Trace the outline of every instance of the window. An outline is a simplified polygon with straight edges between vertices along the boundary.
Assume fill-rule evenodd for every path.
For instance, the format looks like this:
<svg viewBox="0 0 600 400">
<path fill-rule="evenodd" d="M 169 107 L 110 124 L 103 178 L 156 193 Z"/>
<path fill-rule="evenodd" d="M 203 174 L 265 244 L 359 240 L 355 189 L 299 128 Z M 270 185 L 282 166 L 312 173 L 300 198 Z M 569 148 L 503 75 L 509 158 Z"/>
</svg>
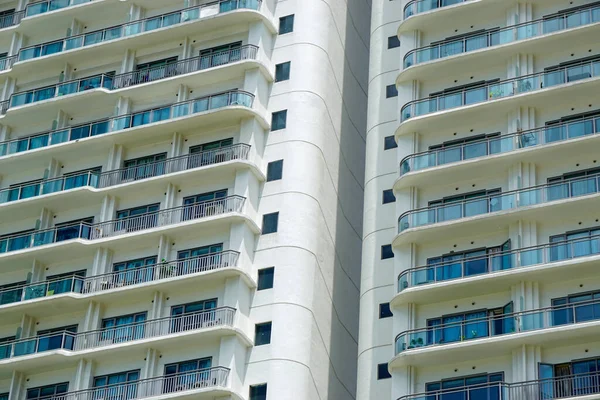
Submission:
<svg viewBox="0 0 600 400">
<path fill-rule="evenodd" d="M 287 110 L 282 110 L 273 113 L 272 116 L 271 131 L 281 130 L 286 128 L 287 112 Z"/>
<path fill-rule="evenodd" d="M 203 311 L 214 309 L 217 307 L 217 298 L 202 300 L 200 301 L 173 306 L 171 308 L 171 316 L 173 317 L 186 314 L 197 313 Z"/>
<path fill-rule="evenodd" d="M 118 220 L 123 220 L 115 225 L 117 230 L 123 230 L 128 232 L 146 229 L 156 226 L 158 212 L 160 208 L 160 203 L 154 203 L 156 204 L 145 205 L 123 210 L 118 210 L 116 214 Z"/>
<path fill-rule="evenodd" d="M 386 150 L 393 149 L 398 147 L 398 145 L 396 141 L 394 136 L 388 136 L 384 138 L 384 150 Z"/>
<path fill-rule="evenodd" d="M 230 160 L 231 158 L 235 158 L 234 154 L 229 150 L 233 144 L 233 138 L 229 138 L 189 147 L 189 156 L 187 166 L 189 169 L 207 165 L 213 164 Z"/>
<path fill-rule="evenodd" d="M 127 371 L 94 377 L 93 383 L 93 387 L 97 388 L 111 385 L 115 385 L 121 383 L 137 381 L 140 376 L 140 370 L 130 370 L 132 371 Z M 113 387 L 110 389 L 106 388 L 107 394 L 109 390 L 113 391 L 115 396 L 120 392 L 117 387 Z M 109 398 L 109 396 L 104 396 L 98 395 L 97 397 L 98 399 L 105 398 Z M 99 391 L 94 391 L 97 393 Z"/>
<path fill-rule="evenodd" d="M 450 396 L 457 396 L 455 398 L 486 399 L 497 399 L 502 398 L 501 389 L 502 385 L 487 385 L 493 383 L 503 382 L 504 376 L 502 372 L 497 373 L 474 375 L 473 376 L 454 378 L 435 382 L 426 383 L 426 392 L 451 391 Z M 468 388 L 473 386 L 473 390 Z"/>
<path fill-rule="evenodd" d="M 385 204 L 392 203 L 396 201 L 396 199 L 392 189 L 388 189 L 383 191 L 382 199 L 382 203 Z"/>
<path fill-rule="evenodd" d="M 538 369 L 539 379 L 551 382 L 555 379 L 554 387 L 551 385 L 545 385 L 544 391 L 546 395 L 544 398 L 575 397 L 600 393 L 600 385 L 598 379 L 598 371 L 600 371 L 600 359 L 596 357 L 582 360 L 575 360 L 568 362 L 557 364 L 548 364 L 538 363 Z M 554 393 L 551 392 L 554 388 Z"/>
<path fill-rule="evenodd" d="M 40 336 L 38 343 L 37 352 L 47 351 L 57 349 L 64 349 L 73 350 L 75 335 L 77 332 L 77 325 L 70 326 L 67 326 L 43 330 L 39 330 L 36 336 Z M 25 347 L 23 350 L 28 351 Z"/>
<path fill-rule="evenodd" d="M 12 336 L 10 337 L 6 337 L 0 338 L 0 359 L 6 359 L 11 357 L 11 351 L 13 347 L 13 345 L 9 342 L 12 342 L 16 340 L 16 336 Z M 3 343 L 10 343 L 7 345 L 3 345 Z"/>
<path fill-rule="evenodd" d="M 500 132 L 495 133 L 476 135 L 471 136 L 455 140 L 447 141 L 440 144 L 429 146 L 429 150 L 436 150 L 435 157 L 436 165 L 441 165 L 453 162 L 470 159 L 487 155 L 499 153 L 503 151 L 501 147 Z M 497 141 L 492 139 L 497 137 Z"/>
<path fill-rule="evenodd" d="M 204 69 L 238 61 L 241 59 L 241 50 L 242 42 L 240 41 L 202 50 L 199 53 L 201 57 L 200 62 L 199 69 Z"/>
<path fill-rule="evenodd" d="M 388 303 L 383 303 L 379 304 L 379 317 L 380 319 L 392 317 L 393 315 L 392 311 L 391 313 L 390 304 Z"/>
<path fill-rule="evenodd" d="M 168 157 L 166 152 L 134 159 L 126 160 L 124 162 L 124 167 L 121 178 L 123 181 L 138 180 L 161 175 L 165 173 L 165 164 L 164 160 Z"/>
<path fill-rule="evenodd" d="M 250 386 L 249 396 L 249 400 L 266 400 L 267 398 L 267 385 L 266 383 L 264 384 L 254 385 Z"/>
<path fill-rule="evenodd" d="M 429 207 L 436 207 L 430 211 L 433 221 L 440 222 L 483 214 L 502 210 L 503 204 L 501 200 L 501 188 L 484 190 L 446 197 L 442 199 L 429 202 Z"/>
<path fill-rule="evenodd" d="M 271 334 L 272 322 L 265 322 L 267 323 L 255 324 L 255 346 L 270 344 L 271 340 Z"/>
<path fill-rule="evenodd" d="M 273 288 L 274 274 L 274 267 L 270 267 L 268 268 L 260 269 L 258 272 L 258 285 L 257 290 L 264 290 Z"/>
<path fill-rule="evenodd" d="M 388 37 L 388 49 L 392 49 L 395 48 L 400 47 L 400 41 L 397 35 L 393 35 L 393 36 Z"/>
<path fill-rule="evenodd" d="M 393 85 L 387 85 L 386 88 L 386 98 L 398 97 L 398 93 L 397 88 L 395 84 L 391 84 Z"/>
<path fill-rule="evenodd" d="M 386 244 L 388 245 L 382 245 L 381 248 L 381 258 L 382 260 L 387 259 L 394 258 L 394 255 L 391 244 Z"/>
<path fill-rule="evenodd" d="M 56 242 L 79 238 L 89 239 L 91 230 L 91 226 L 93 223 L 93 217 L 83 218 L 84 219 L 75 220 L 57 224 L 55 225 L 56 233 L 55 240 Z"/>
<path fill-rule="evenodd" d="M 0 393 L 0 400 L 8 400 L 9 398 L 9 393 Z"/>
<path fill-rule="evenodd" d="M 184 208 L 182 218 L 183 220 L 187 220 L 199 218 L 225 212 L 225 202 L 223 199 L 227 198 L 228 191 L 226 188 L 221 190 L 185 197 L 183 200 L 183 204 Z"/>
<path fill-rule="evenodd" d="M 268 163 L 267 174 L 267 182 L 272 181 L 283 179 L 282 178 L 283 160 L 278 160 L 276 161 L 270 162 Z"/>
<path fill-rule="evenodd" d="M 23 293 L 23 286 L 27 283 L 24 281 L 21 282 L 11 283 L 10 284 L 0 285 L 0 305 L 8 304 L 21 301 Z M 46 295 L 45 289 L 46 288 L 42 287 L 43 294 L 35 297 L 42 297 Z M 0 345 L 0 359 L 3 359 L 2 354 L 2 349 Z M 26 296 L 26 300 L 32 297 Z"/>
<path fill-rule="evenodd" d="M 32 197 L 39 196 L 42 179 L 37 179 L 35 180 L 9 185 L 8 201 L 15 201 L 21 199 L 26 199 Z"/>
<path fill-rule="evenodd" d="M 213 313 L 205 312 L 217 308 L 217 299 L 214 298 L 190 303 L 173 306 L 171 308 L 171 332 L 178 332 L 203 328 L 212 325 L 216 319 L 216 315 Z M 198 313 L 203 313 L 202 317 L 198 318 Z"/>
<path fill-rule="evenodd" d="M 278 228 L 278 217 L 279 213 L 277 211 L 276 213 L 272 213 L 263 215 L 263 221 L 262 234 L 268 234 L 277 232 Z"/>
<path fill-rule="evenodd" d="M 0 253 L 10 251 L 14 251 L 30 247 L 31 237 L 34 231 L 32 228 L 31 230 L 27 230 L 18 232 L 15 232 L 0 236 Z"/>
<path fill-rule="evenodd" d="M 83 279 L 86 275 L 86 269 L 77 271 L 48 276 L 46 279 L 48 283 L 46 287 L 41 287 L 40 289 L 45 290 L 45 293 L 37 293 L 36 290 L 40 287 L 38 286 L 29 288 L 26 298 L 30 298 L 54 295 L 62 293 L 73 292 L 81 293 L 83 285 Z"/>
<path fill-rule="evenodd" d="M 387 379 L 391 378 L 391 374 L 389 372 L 387 363 L 377 364 L 377 378 L 378 380 Z"/>
<path fill-rule="evenodd" d="M 279 33 L 280 35 L 289 33 L 293 32 L 294 22 L 294 14 L 290 15 L 289 15 L 282 17 L 280 17 L 279 22 Z"/>
<path fill-rule="evenodd" d="M 597 320 L 600 319 L 600 291 L 593 291 L 582 293 L 572 294 L 565 297 L 552 299 L 552 306 L 558 308 L 552 311 L 552 324 L 553 326 Z"/>
<path fill-rule="evenodd" d="M 67 393 L 69 384 L 68 382 L 67 382 L 39 387 L 27 389 L 26 400 L 35 400 L 43 398 L 47 398 L 56 396 L 61 397 L 56 395 L 58 395 Z"/>
<path fill-rule="evenodd" d="M 177 74 L 177 64 L 178 56 L 166 58 L 136 65 L 135 73 L 130 77 L 130 81 L 121 81 L 115 86 L 119 87 L 123 87 L 152 81 L 175 75 Z"/>
<path fill-rule="evenodd" d="M 288 60 L 288 62 L 277 64 L 275 70 L 275 82 L 279 82 L 287 80 L 289 80 L 290 76 L 291 61 L 290 63 Z"/>
<path fill-rule="evenodd" d="M 585 195 L 598 192 L 598 176 L 600 173 L 600 168 L 590 169 L 570 172 L 557 177 L 548 178 L 548 200 L 554 200 Z"/>
<path fill-rule="evenodd" d="M 600 110 L 587 111 L 588 112 L 565 116 L 559 119 L 546 122 L 544 133 L 546 143 L 564 140 L 568 138 L 578 137 L 592 134 L 600 131 Z M 521 140 L 525 142 L 522 146 L 523 147 L 529 144 L 530 139 L 535 146 L 537 143 L 537 135 L 533 134 L 528 135 L 524 134 Z M 528 139 L 527 141 L 522 139 Z"/>
<path fill-rule="evenodd" d="M 211 378 L 210 369 L 212 365 L 212 357 L 197 359 L 168 364 L 165 365 L 164 372 L 165 377 L 163 381 L 163 392 L 167 393 L 177 391 L 188 390 L 213 385 Z"/>
<path fill-rule="evenodd" d="M 114 343 L 118 343 L 143 338 L 147 312 L 142 312 L 134 314 L 126 315 L 107 318 L 102 320 L 102 329 L 105 329 L 101 336 L 101 341 L 111 341 Z"/>
<path fill-rule="evenodd" d="M 117 287 L 151 281 L 154 275 L 154 268 L 149 268 L 157 263 L 157 256 L 152 256 L 138 259 L 125 261 L 113 264 L 113 272 L 118 273 L 114 275 L 112 284 Z"/>
<path fill-rule="evenodd" d="M 600 234 L 600 226 L 586 229 L 568 232 L 558 235 L 550 236 L 550 243 L 552 243 L 550 249 L 550 261 L 558 261 L 578 257 L 582 257 L 600 253 L 600 247 L 598 241 Z"/>
</svg>

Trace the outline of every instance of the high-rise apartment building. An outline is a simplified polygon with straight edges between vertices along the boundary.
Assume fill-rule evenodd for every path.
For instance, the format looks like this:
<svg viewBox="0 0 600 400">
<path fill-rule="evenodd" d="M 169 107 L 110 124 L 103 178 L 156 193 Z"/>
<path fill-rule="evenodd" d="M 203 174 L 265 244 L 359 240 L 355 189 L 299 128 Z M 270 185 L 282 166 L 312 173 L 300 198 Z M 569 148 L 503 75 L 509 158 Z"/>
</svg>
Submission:
<svg viewBox="0 0 600 400">
<path fill-rule="evenodd" d="M 240 400 L 355 399 L 360 272 L 370 6 L 367 1 L 277 0 L 0 0 L 0 281 L 0 400 L 236 399 Z"/>
<path fill-rule="evenodd" d="M 361 296 L 361 312 L 357 399 L 442 400 L 501 400 L 600 399 L 600 276 L 597 271 L 600 253 L 600 168 L 599 159 L 600 107 L 598 87 L 600 80 L 600 4 L 587 0 L 374 0 L 372 14 Z"/>
</svg>

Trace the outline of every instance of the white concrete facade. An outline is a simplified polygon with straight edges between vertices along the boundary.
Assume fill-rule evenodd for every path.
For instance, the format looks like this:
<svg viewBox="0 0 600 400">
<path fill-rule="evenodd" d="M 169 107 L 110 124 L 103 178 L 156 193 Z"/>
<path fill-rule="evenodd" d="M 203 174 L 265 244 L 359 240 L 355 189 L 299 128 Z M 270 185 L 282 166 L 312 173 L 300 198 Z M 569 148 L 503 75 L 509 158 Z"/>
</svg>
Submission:
<svg viewBox="0 0 600 400">
<path fill-rule="evenodd" d="M 598 263 L 600 170 L 597 157 L 600 114 L 596 85 L 600 82 L 600 50 L 596 42 L 600 28 L 600 7 L 596 1 L 533 0 L 529 1 L 497 0 L 373 1 L 368 112 L 357 399 L 459 399 L 600 399 L 599 369 L 600 285 L 596 271 Z"/>
<path fill-rule="evenodd" d="M 352 399 L 356 398 L 359 299 L 365 143 L 366 139 L 370 4 L 367 0 L 219 0 L 0 0 L 0 67 L 0 400 L 192 398 L 218 400 Z M 281 31 L 282 17 L 293 16 L 293 29 Z M 289 76 L 279 76 L 281 65 L 290 62 Z M 283 159 L 280 177 L 275 163 Z"/>
</svg>

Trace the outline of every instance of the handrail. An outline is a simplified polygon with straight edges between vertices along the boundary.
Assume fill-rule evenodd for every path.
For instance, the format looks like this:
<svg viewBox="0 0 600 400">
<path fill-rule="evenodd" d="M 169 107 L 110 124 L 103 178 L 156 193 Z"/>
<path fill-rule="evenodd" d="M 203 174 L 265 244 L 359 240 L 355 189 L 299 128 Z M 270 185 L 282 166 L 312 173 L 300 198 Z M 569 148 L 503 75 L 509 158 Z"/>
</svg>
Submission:
<svg viewBox="0 0 600 400">
<path fill-rule="evenodd" d="M 475 216 L 524 207 L 596 193 L 600 192 L 600 173 L 585 177 L 568 179 L 560 182 L 543 184 L 535 186 L 491 194 L 485 196 L 438 205 L 415 209 L 404 212 L 398 219 L 398 233 L 411 228 Z"/>
<path fill-rule="evenodd" d="M 233 326 L 236 308 L 226 306 L 185 314 L 142 321 L 78 333 L 63 331 L 5 342 L 0 344 L 0 359 L 11 358 L 53 350 L 65 350 L 75 352 L 127 342 L 165 336 L 194 330 L 226 326 Z"/>
<path fill-rule="evenodd" d="M 507 79 L 491 83 L 487 83 L 421 99 L 413 100 L 405 104 L 401 110 L 401 121 L 403 122 L 411 118 L 436 112 L 484 102 L 539 90 L 576 81 L 600 76 L 600 60 L 587 61 L 546 72 L 541 72 Z"/>
<path fill-rule="evenodd" d="M 130 217 L 92 224 L 84 223 L 79 223 L 23 233 L 4 236 L 0 237 L 0 254 L 74 239 L 87 240 L 94 240 L 118 236 L 143 230 L 167 226 L 192 220 L 234 212 L 241 212 L 245 201 L 245 197 L 234 195 L 224 198 L 150 212 Z"/>
<path fill-rule="evenodd" d="M 235 266 L 239 256 L 239 252 L 231 250 L 227 250 L 209 254 L 162 262 L 147 266 L 133 269 L 118 271 L 87 277 L 83 277 L 76 275 L 65 276 L 38 282 L 13 286 L 5 289 L 0 290 L 0 306 L 24 301 L 70 293 L 89 294 L 143 284 L 156 281 L 220 269 Z"/>
<path fill-rule="evenodd" d="M 446 147 L 411 154 L 403 158 L 400 163 L 400 176 L 412 172 L 431 168 L 452 163 L 458 163 L 466 160 L 510 152 L 529 147 L 542 146 L 553 143 L 575 139 L 588 135 L 600 133 L 600 115 L 572 121 L 515 132 L 504 135 L 490 137 Z"/>
<path fill-rule="evenodd" d="M 543 264 L 554 263 L 581 257 L 600 255 L 600 234 L 584 238 L 579 238 L 543 244 L 479 256 L 465 258 L 461 260 L 449 261 L 406 269 L 398 275 L 398 293 L 410 287 L 421 286 L 461 279 L 487 274 L 493 274 L 516 268 L 527 268 Z"/>
<path fill-rule="evenodd" d="M 417 14 L 452 5 L 457 4 L 464 2 L 470 1 L 472 0 L 410 0 L 405 6 L 403 10 L 404 20 L 416 14 Z"/>
<path fill-rule="evenodd" d="M 563 13 L 509 26 L 495 30 L 477 33 L 453 39 L 452 38 L 414 49 L 406 53 L 403 62 L 404 68 L 408 68 L 414 65 L 446 57 L 478 50 L 484 48 L 497 46 L 509 43 L 528 39 L 539 36 L 600 22 L 600 6 L 596 4 L 589 7 Z"/>
<path fill-rule="evenodd" d="M 397 335 L 395 339 L 395 346 L 396 354 L 417 348 L 436 346 L 490 337 L 547 329 L 560 326 L 569 325 L 592 321 L 599 321 L 600 317 L 589 317 L 589 310 L 584 307 L 600 307 L 600 299 L 562 305 L 497 315 L 488 315 L 484 317 L 443 324 L 428 327 L 407 330 Z"/>
<path fill-rule="evenodd" d="M 96 0 L 43 0 L 27 4 L 24 10 L 14 12 L 10 14 L 0 17 L 0 29 L 2 29 L 17 25 L 25 18 L 49 12 L 58 10 L 80 4 L 92 2 Z"/>
<path fill-rule="evenodd" d="M 137 166 L 121 168 L 100 173 L 88 171 L 75 175 L 69 175 L 14 185 L 0 190 L 0 204 L 84 187 L 104 188 L 187 170 L 234 160 L 246 159 L 250 149 L 250 145 L 240 143 L 220 148 L 168 158 Z"/>
<path fill-rule="evenodd" d="M 240 106 L 251 108 L 253 104 L 254 94 L 241 90 L 231 90 L 211 95 L 176 103 L 169 104 L 128 114 L 102 119 L 79 125 L 62 128 L 8 140 L 0 143 L 0 156 L 8 155 L 50 146 L 66 142 L 99 135 L 186 116 L 230 106 Z"/>
</svg>

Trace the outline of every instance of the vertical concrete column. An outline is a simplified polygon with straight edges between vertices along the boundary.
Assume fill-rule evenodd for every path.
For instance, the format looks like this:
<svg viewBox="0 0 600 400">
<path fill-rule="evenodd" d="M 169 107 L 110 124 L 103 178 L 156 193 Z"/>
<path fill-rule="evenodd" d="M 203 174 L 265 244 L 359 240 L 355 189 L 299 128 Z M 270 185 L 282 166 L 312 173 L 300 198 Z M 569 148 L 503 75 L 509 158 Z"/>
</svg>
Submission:
<svg viewBox="0 0 600 400">
<path fill-rule="evenodd" d="M 188 86 L 184 85 L 179 85 L 178 89 L 177 98 L 177 102 L 182 102 L 186 101 L 190 99 L 189 94 L 190 94 L 190 90 Z"/>
<path fill-rule="evenodd" d="M 53 121 L 53 125 L 52 129 L 58 129 L 63 128 L 69 125 L 70 117 L 65 111 L 61 109 L 57 113 L 56 119 Z"/>
<path fill-rule="evenodd" d="M 253 327 L 249 319 L 250 306 L 251 302 L 251 290 L 246 283 L 240 276 L 229 278 L 225 280 L 225 289 L 223 297 L 223 302 L 222 306 L 226 307 L 230 307 L 236 310 L 235 314 L 234 325 L 243 331 L 248 337 L 252 337 Z"/>
<path fill-rule="evenodd" d="M 42 230 L 51 227 L 53 218 L 52 212 L 46 208 L 43 208 L 40 214 L 39 218 L 36 222 L 36 230 Z"/>
<path fill-rule="evenodd" d="M 159 241 L 158 251 L 158 255 L 157 259 L 159 263 L 163 260 L 167 261 L 171 260 L 172 243 L 172 239 L 169 237 L 165 235 L 161 235 Z"/>
<path fill-rule="evenodd" d="M 508 124 L 507 133 L 518 133 L 532 129 L 536 127 L 536 120 L 535 109 L 530 107 L 520 107 L 514 110 L 513 110 L 508 113 Z M 512 149 L 516 149 L 526 147 L 532 142 L 538 141 L 541 139 L 535 135 L 529 134 L 524 134 L 522 135 L 515 135 L 512 144 Z M 503 151 L 508 151 L 511 144 L 508 142 L 503 142 L 502 147 Z"/>
<path fill-rule="evenodd" d="M 144 9 L 138 5 L 134 4 L 131 4 L 130 8 L 129 15 L 128 14 L 129 21 L 133 21 L 138 20 L 143 18 L 144 14 Z"/>
<path fill-rule="evenodd" d="M 30 278 L 32 279 L 28 280 L 28 283 L 33 283 L 42 281 L 44 276 L 45 267 L 46 266 L 39 261 L 40 260 L 34 259 L 33 263 L 32 264 L 32 268 Z"/>
<path fill-rule="evenodd" d="M 61 163 L 57 160 L 53 158 L 49 162 L 48 166 L 44 172 L 44 179 L 51 179 L 59 177 L 61 174 Z"/>
<path fill-rule="evenodd" d="M 248 154 L 248 160 L 255 163 L 262 171 L 265 167 L 263 159 L 267 133 L 258 122 L 255 118 L 252 118 L 242 120 L 240 128 L 240 132 L 239 143 L 251 145 Z"/>
<path fill-rule="evenodd" d="M 158 365 L 159 355 L 155 349 L 149 348 L 146 350 L 145 365 L 143 369 L 141 379 L 146 379 L 150 378 L 155 377 Z M 147 396 L 150 397 L 148 392 Z"/>
<path fill-rule="evenodd" d="M 270 122 L 270 115 L 268 116 L 267 106 L 269 99 L 269 91 L 270 85 L 258 68 L 246 71 L 244 77 L 244 82 L 242 88 L 245 91 L 254 95 L 254 98 L 252 108 L 257 111 L 260 115 L 264 115 Z"/>
<path fill-rule="evenodd" d="M 243 384 L 245 377 L 247 352 L 248 350 L 244 344 L 240 342 L 236 336 L 227 336 L 220 339 L 218 362 L 217 366 L 225 367 L 230 369 L 228 379 L 229 387 L 235 392 L 242 393 L 243 389 Z"/>
<path fill-rule="evenodd" d="M 258 217 L 258 209 L 260 185 L 254 174 L 248 169 L 236 171 L 233 193 L 232 194 L 244 197 L 246 199 L 241 211 L 256 222 L 259 226 Z"/>
<path fill-rule="evenodd" d="M 243 269 L 254 276 L 255 272 L 253 266 L 253 258 L 256 241 L 256 237 L 245 222 L 238 222 L 231 225 L 229 243 L 229 249 L 239 252 L 237 266 Z"/>
<path fill-rule="evenodd" d="M 419 391 L 415 386 L 416 382 L 416 373 L 414 367 L 410 366 L 402 367 L 395 369 L 392 375 L 392 393 L 402 396 L 413 394 Z"/>
<path fill-rule="evenodd" d="M 266 64 L 269 69 L 273 69 L 274 65 L 271 61 L 274 37 L 265 25 L 261 21 L 257 21 L 250 24 L 248 36 L 248 44 L 253 45 L 258 47 L 258 51 L 256 55 L 256 59 Z"/>
<path fill-rule="evenodd" d="M 113 254 L 112 250 L 105 248 L 98 248 L 95 253 L 93 262 L 92 267 L 91 276 L 95 276 L 104 274 L 110 272 L 112 263 Z"/>
<path fill-rule="evenodd" d="M 135 66 L 135 61 L 136 53 L 135 49 L 127 49 L 124 54 L 121 65 L 120 73 L 125 73 L 133 71 Z"/>
<path fill-rule="evenodd" d="M 537 371 L 539 362 L 541 362 L 541 350 L 540 346 L 524 345 L 512 350 L 512 382 L 534 381 L 538 379 L 538 375 Z"/>
<path fill-rule="evenodd" d="M 119 98 L 115 107 L 115 116 L 119 116 L 124 115 L 131 113 L 131 99 L 127 97 L 119 97 Z"/>
<path fill-rule="evenodd" d="M 10 127 L 5 125 L 0 125 L 0 142 L 2 142 L 6 141 L 10 139 Z"/>
<path fill-rule="evenodd" d="M 73 391 L 85 390 L 91 387 L 92 383 L 94 365 L 92 361 L 87 359 L 80 359 L 77 365 L 75 376 L 74 386 L 72 390 Z"/>
<path fill-rule="evenodd" d="M 162 208 L 165 209 L 173 208 L 177 206 L 177 195 L 179 190 L 178 186 L 175 185 L 171 183 L 169 183 L 165 192 L 165 198 L 164 203 Z"/>
<path fill-rule="evenodd" d="M 79 20 L 75 19 L 73 19 L 69 28 L 66 36 L 69 37 L 81 34 L 84 30 L 84 26 Z"/>
<path fill-rule="evenodd" d="M 116 145 L 116 144 L 111 147 L 109 153 L 107 165 L 107 169 L 109 170 L 120 169 L 123 156 L 124 150 L 122 145 Z"/>
<path fill-rule="evenodd" d="M 166 297 L 164 293 L 163 292 L 155 291 L 152 303 L 152 308 L 150 312 L 150 318 L 148 319 L 156 319 L 164 317 L 163 313 L 164 305 Z"/>
<path fill-rule="evenodd" d="M 24 387 L 25 377 L 23 373 L 13 369 L 11 380 L 9 392 L 9 400 L 20 400 L 24 397 L 22 392 Z"/>
<path fill-rule="evenodd" d="M 23 46 L 24 38 L 20 33 L 16 32 L 12 34 L 11 42 L 8 53 L 8 57 L 14 56 L 17 55 L 21 47 Z"/>
<path fill-rule="evenodd" d="M 172 136 L 171 147 L 169 155 L 170 158 L 175 157 L 177 157 L 183 154 L 184 140 L 183 136 L 178 132 L 174 132 Z"/>
<path fill-rule="evenodd" d="M 182 60 L 189 58 L 194 57 L 193 53 L 192 52 L 192 42 L 190 38 L 186 36 L 183 41 L 181 45 L 181 54 L 179 59 Z"/>
<path fill-rule="evenodd" d="M 81 332 L 96 330 L 100 328 L 101 322 L 101 306 L 98 302 L 90 301 L 87 308 L 83 326 Z"/>
<path fill-rule="evenodd" d="M 29 315 L 23 314 L 19 328 L 16 335 L 16 339 L 26 338 L 34 336 L 35 332 L 35 319 Z"/>
<path fill-rule="evenodd" d="M 8 77 L 5 80 L 4 85 L 2 91 L 2 96 L 1 101 L 5 101 L 9 100 L 10 96 L 15 92 L 16 88 L 16 82 L 14 78 Z"/>
<path fill-rule="evenodd" d="M 17 5 L 15 9 L 16 12 L 24 10 L 29 2 L 29 0 L 18 0 Z"/>
</svg>

